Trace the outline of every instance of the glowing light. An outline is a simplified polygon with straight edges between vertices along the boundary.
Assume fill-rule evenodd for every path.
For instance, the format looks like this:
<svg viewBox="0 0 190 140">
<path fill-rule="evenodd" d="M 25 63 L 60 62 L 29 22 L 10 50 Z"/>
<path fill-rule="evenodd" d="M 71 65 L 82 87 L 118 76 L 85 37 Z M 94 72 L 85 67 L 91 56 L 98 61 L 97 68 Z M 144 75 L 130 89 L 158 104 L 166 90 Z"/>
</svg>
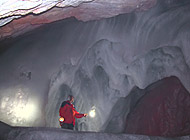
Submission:
<svg viewBox="0 0 190 140">
<path fill-rule="evenodd" d="M 89 115 L 90 117 L 94 118 L 96 114 L 95 109 L 91 109 L 93 110 L 90 110 Z"/>
<path fill-rule="evenodd" d="M 28 103 L 25 105 L 24 105 L 21 103 L 18 104 L 18 105 L 13 108 L 13 110 L 15 117 L 27 120 L 31 120 L 30 119 L 34 114 L 34 113 L 36 110 L 36 106 L 32 103 Z"/>
<path fill-rule="evenodd" d="M 65 121 L 64 120 L 64 118 L 62 117 L 58 120 L 61 122 Z"/>
<path fill-rule="evenodd" d="M 29 91 L 28 89 L 24 89 L 18 88 L 17 87 L 12 89 L 7 89 L 1 92 L 5 93 L 3 95 L 2 93 L 2 98 L 0 100 L 0 120 L 3 120 L 4 122 L 13 126 L 31 126 L 40 115 L 41 117 L 41 113 L 38 106 L 39 106 L 39 102 L 38 99 L 32 96 L 30 96 Z"/>
</svg>

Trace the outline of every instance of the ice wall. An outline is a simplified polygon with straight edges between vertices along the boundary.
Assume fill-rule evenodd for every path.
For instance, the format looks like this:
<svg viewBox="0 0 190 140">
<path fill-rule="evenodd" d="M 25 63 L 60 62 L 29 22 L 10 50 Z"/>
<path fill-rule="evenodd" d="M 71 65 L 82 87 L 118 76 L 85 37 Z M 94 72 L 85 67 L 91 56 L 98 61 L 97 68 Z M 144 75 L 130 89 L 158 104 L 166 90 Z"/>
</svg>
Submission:
<svg viewBox="0 0 190 140">
<path fill-rule="evenodd" d="M 128 95 L 130 89 L 135 85 L 141 88 L 144 88 L 154 82 L 165 77 L 173 75 L 180 77 L 184 84 L 189 90 L 190 74 L 190 69 L 186 63 L 182 53 L 179 47 L 167 46 L 155 49 L 150 51 L 146 54 L 140 57 L 129 65 L 127 65 L 122 61 L 121 56 L 114 48 L 120 49 L 117 43 L 112 43 L 107 40 L 100 40 L 91 47 L 84 57 L 80 61 L 81 63 L 76 67 L 72 66 L 72 64 L 64 65 L 58 75 L 51 84 L 51 89 L 49 95 L 49 99 L 51 102 L 47 108 L 49 112 L 47 116 L 51 115 L 52 121 L 48 117 L 48 121 L 50 124 L 50 126 L 54 126 L 56 122 L 55 116 L 57 116 L 56 112 L 58 112 L 59 107 L 64 98 L 70 94 L 74 95 L 76 98 L 76 105 L 80 111 L 85 112 L 89 112 L 91 108 L 95 107 L 97 114 L 95 118 L 88 118 L 82 121 L 78 121 L 78 125 L 82 127 L 82 128 L 78 128 L 83 130 L 83 124 L 87 130 L 96 131 L 100 131 L 106 121 L 113 117 L 109 115 L 119 115 L 117 114 L 111 114 L 110 112 L 114 104 L 115 104 L 119 97 L 124 97 Z M 55 101 L 59 98 L 58 104 L 55 104 Z M 55 109 L 51 110 L 53 105 Z"/>
<path fill-rule="evenodd" d="M 48 112 L 47 116 L 53 114 L 53 116 L 57 116 L 57 114 L 51 112 L 58 112 L 61 102 L 70 94 L 74 95 L 76 101 L 75 105 L 80 112 L 87 113 L 92 109 L 96 109 L 96 117 L 94 118 L 87 117 L 86 119 L 78 122 L 78 127 L 84 125 L 87 130 L 98 131 L 102 125 L 106 120 L 111 109 L 119 97 L 125 96 L 125 93 L 128 89 L 128 79 L 124 76 L 125 72 L 125 64 L 119 56 L 120 44 L 118 43 L 111 42 L 107 40 L 100 40 L 93 45 L 85 54 L 84 57 L 83 56 L 76 67 L 72 63 L 63 65 L 60 72 L 56 76 L 52 81 L 50 85 L 49 99 L 54 99 L 50 101 L 47 108 Z M 51 117 L 50 120 L 48 117 L 48 122 L 50 126 L 54 126 L 56 122 L 55 117 Z M 55 99 L 60 99 L 56 105 L 55 103 Z M 54 106 L 52 111 L 52 106 Z"/>
<path fill-rule="evenodd" d="M 83 23 L 74 19 L 70 19 L 50 24 L 12 40 L 1 42 L 1 46 L 7 46 L 6 51 L 2 52 L 0 56 L 1 75 L 0 78 L 0 114 L 1 112 L 0 120 L 8 123 L 12 125 L 44 126 L 59 127 L 58 122 L 58 111 L 59 107 L 68 94 L 72 94 L 76 97 L 75 106 L 78 111 L 84 113 L 95 107 L 96 112 L 96 117 L 77 120 L 76 130 L 83 130 L 99 131 L 108 118 L 113 106 L 120 97 L 125 97 L 134 86 L 144 88 L 153 82 L 165 77 L 172 75 L 176 75 L 183 83 L 186 88 L 190 91 L 189 83 L 190 49 L 189 45 L 190 27 L 190 15 L 189 10 L 190 6 L 189 2 L 184 0 L 180 2 L 176 1 L 160 1 L 160 5 L 146 12 L 126 14 L 111 18 Z M 17 110 L 20 103 L 22 107 L 19 107 L 20 111 L 28 110 L 27 107 L 31 104 L 35 105 L 36 111 L 31 111 L 32 117 L 26 118 L 22 116 L 17 117 L 12 121 L 15 115 L 11 109 L 13 105 Z M 20 90 L 24 98 L 16 98 Z M 30 118 L 34 118 L 31 122 Z"/>
<path fill-rule="evenodd" d="M 95 106 L 98 113 L 95 119 L 86 118 L 86 120 L 78 121 L 78 126 L 82 126 L 79 130 L 87 129 L 88 130 L 99 131 L 109 117 L 109 114 L 113 106 L 119 97 L 124 97 L 128 94 L 130 89 L 135 85 L 141 88 L 143 88 L 156 81 L 165 77 L 173 75 L 178 76 L 189 91 L 190 89 L 189 83 L 190 81 L 190 70 L 188 65 L 189 59 L 187 53 L 189 49 L 189 44 L 185 38 L 187 36 L 182 37 L 184 28 L 189 30 L 189 26 L 182 26 L 188 24 L 189 17 L 184 17 L 181 22 L 177 22 L 171 25 L 171 22 L 177 20 L 189 6 L 185 5 L 176 9 L 172 8 L 162 11 L 158 5 L 157 9 L 152 9 L 151 13 L 130 14 L 125 17 L 125 15 L 119 17 L 111 20 L 107 20 L 108 25 L 112 27 L 111 31 L 104 30 L 110 33 L 101 36 L 106 39 L 101 39 L 95 42 L 84 54 L 82 58 L 78 61 L 77 66 L 71 59 L 71 63 L 60 68 L 65 71 L 60 71 L 58 76 L 55 78 L 50 86 L 49 99 L 53 99 L 57 92 L 58 87 L 65 83 L 72 90 L 72 94 L 77 98 L 79 98 L 75 105 L 77 106 L 79 111 L 88 112 L 91 108 Z M 52 123 L 49 118 L 50 127 L 56 125 L 52 116 Z M 48 110 L 48 114 L 52 114 L 51 111 Z M 71 68 L 66 72 L 67 67 Z M 59 94 L 63 94 L 60 91 L 59 89 Z M 53 107 L 58 109 L 58 106 Z M 58 116 L 55 113 L 54 116 Z"/>
</svg>

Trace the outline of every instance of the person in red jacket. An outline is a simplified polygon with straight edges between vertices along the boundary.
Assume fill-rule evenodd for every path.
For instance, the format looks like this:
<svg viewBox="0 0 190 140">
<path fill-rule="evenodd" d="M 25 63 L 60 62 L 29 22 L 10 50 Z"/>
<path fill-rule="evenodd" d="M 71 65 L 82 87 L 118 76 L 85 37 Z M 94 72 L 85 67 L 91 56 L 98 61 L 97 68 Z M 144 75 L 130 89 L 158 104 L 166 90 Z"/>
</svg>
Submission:
<svg viewBox="0 0 190 140">
<path fill-rule="evenodd" d="M 68 129 L 74 130 L 73 129 L 75 125 L 75 118 L 80 118 L 85 117 L 88 115 L 86 114 L 81 114 L 75 110 L 74 105 L 72 104 L 74 101 L 74 97 L 71 95 L 68 96 L 69 100 L 63 102 L 59 110 L 60 120 L 60 124 L 61 128 Z"/>
</svg>

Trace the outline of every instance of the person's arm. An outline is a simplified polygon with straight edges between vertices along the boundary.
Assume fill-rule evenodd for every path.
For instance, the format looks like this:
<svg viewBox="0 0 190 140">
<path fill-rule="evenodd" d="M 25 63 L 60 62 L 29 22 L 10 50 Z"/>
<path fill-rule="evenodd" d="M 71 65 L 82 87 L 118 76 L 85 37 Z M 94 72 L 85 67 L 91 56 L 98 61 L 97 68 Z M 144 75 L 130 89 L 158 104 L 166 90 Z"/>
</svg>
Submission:
<svg viewBox="0 0 190 140">
<path fill-rule="evenodd" d="M 78 118 L 86 117 L 88 115 L 84 114 L 81 114 L 75 110 L 75 107 L 74 109 L 75 113 L 75 117 Z"/>
</svg>

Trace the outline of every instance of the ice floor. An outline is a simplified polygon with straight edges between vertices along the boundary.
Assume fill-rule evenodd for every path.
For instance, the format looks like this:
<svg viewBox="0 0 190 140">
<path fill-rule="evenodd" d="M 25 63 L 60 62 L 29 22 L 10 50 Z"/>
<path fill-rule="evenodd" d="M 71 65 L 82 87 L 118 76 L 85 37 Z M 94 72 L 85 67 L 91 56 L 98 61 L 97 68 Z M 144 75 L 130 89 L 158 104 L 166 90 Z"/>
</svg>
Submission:
<svg viewBox="0 0 190 140">
<path fill-rule="evenodd" d="M 54 128 L 34 127 L 12 127 L 8 125 L 1 122 L 0 125 L 0 140 L 189 140 L 190 138 L 190 136 L 187 136 L 172 138 L 156 137 L 139 135 L 123 134 L 104 133 L 90 132 L 82 132 L 76 131 L 66 130 L 59 128 Z"/>
</svg>

